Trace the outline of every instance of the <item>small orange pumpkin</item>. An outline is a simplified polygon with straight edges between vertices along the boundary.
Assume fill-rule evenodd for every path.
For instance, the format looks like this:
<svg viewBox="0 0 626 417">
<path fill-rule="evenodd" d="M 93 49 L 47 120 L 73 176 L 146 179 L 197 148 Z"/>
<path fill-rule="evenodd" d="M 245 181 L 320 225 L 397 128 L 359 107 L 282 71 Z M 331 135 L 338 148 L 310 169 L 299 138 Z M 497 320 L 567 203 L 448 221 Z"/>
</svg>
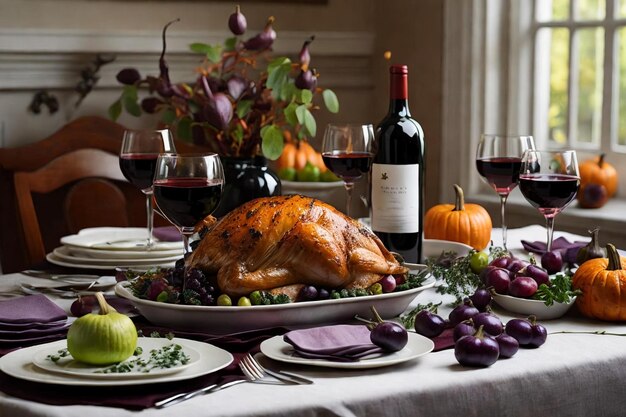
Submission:
<svg viewBox="0 0 626 417">
<path fill-rule="evenodd" d="M 276 160 L 275 165 L 277 171 L 283 168 L 293 168 L 297 170 L 301 170 L 306 166 L 307 162 L 319 168 L 321 172 L 325 172 L 327 169 L 323 161 L 321 153 L 317 152 L 308 142 L 302 140 L 296 143 L 292 142 L 286 142 L 283 149 L 281 156 Z"/>
<path fill-rule="evenodd" d="M 489 213 L 481 206 L 477 204 L 465 203 L 463 190 L 460 186 L 455 184 L 454 187 L 456 195 L 456 200 L 455 204 L 441 204 L 431 207 L 427 212 L 424 219 L 424 237 L 428 239 L 437 239 L 454 241 L 466 244 L 479 251 L 487 247 L 491 239 L 492 223 Z"/>
<path fill-rule="evenodd" d="M 611 321 L 626 321 L 626 257 L 621 257 L 613 244 L 607 244 L 607 258 L 596 258 L 585 261 L 576 271 L 572 279 L 572 286 L 576 289 L 580 289 L 582 294 L 577 297 L 576 304 L 581 313 L 588 317 Z"/>
<path fill-rule="evenodd" d="M 581 182 L 580 190 L 583 190 L 584 186 L 588 184 L 596 184 L 604 186 L 606 188 L 609 198 L 613 197 L 617 191 L 618 181 L 618 175 L 616 170 L 612 165 L 605 161 L 605 154 L 602 154 L 597 157 L 583 161 L 579 167 Z"/>
</svg>

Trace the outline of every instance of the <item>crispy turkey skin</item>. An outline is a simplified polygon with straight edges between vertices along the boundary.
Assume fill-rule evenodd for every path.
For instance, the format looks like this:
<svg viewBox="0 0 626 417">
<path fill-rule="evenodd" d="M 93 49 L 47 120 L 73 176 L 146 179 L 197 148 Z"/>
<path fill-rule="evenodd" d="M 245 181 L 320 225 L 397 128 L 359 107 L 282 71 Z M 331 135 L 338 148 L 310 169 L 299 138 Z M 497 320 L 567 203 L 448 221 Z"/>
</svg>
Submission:
<svg viewBox="0 0 626 417">
<path fill-rule="evenodd" d="M 407 272 L 369 229 L 322 201 L 299 195 L 289 195 L 256 199 L 237 208 L 218 221 L 210 215 L 204 222 L 209 230 L 186 261 L 187 267 L 198 268 L 208 273 L 217 275 L 217 282 L 222 292 L 232 297 L 244 296 L 256 290 L 270 290 L 296 284 L 313 285 L 328 288 L 367 288 L 386 274 L 401 274 Z"/>
</svg>

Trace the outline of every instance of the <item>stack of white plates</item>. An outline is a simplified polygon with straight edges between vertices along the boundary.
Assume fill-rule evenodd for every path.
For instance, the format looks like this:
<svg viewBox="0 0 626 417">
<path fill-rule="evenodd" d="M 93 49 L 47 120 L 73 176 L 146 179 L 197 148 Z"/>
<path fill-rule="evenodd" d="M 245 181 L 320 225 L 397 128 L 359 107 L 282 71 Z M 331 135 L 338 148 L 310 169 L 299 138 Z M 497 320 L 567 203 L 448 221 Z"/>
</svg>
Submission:
<svg viewBox="0 0 626 417">
<path fill-rule="evenodd" d="M 143 228 L 98 227 L 83 229 L 77 234 L 66 236 L 61 239 L 62 246 L 55 249 L 46 256 L 47 260 L 54 264 L 67 267 L 110 270 L 116 267 L 127 267 L 138 270 L 145 270 L 157 267 L 173 267 L 176 261 L 183 256 L 183 241 L 168 242 L 155 240 L 155 245 L 148 250 L 146 246 L 147 229 Z"/>
</svg>

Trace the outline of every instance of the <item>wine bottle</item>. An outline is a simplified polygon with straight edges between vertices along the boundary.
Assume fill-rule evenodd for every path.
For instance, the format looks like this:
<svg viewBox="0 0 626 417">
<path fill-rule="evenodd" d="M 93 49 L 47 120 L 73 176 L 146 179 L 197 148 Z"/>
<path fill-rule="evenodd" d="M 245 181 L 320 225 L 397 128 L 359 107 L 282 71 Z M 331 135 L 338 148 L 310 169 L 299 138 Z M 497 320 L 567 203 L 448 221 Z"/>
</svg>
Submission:
<svg viewBox="0 0 626 417">
<path fill-rule="evenodd" d="M 373 147 L 374 157 L 370 176 L 371 196 L 370 212 L 372 229 L 388 250 L 400 254 L 406 262 L 417 263 L 421 262 L 423 228 L 424 134 L 421 125 L 411 117 L 408 104 L 408 67 L 404 65 L 391 65 L 390 70 L 390 103 L 388 113 L 376 128 L 376 137 Z"/>
</svg>

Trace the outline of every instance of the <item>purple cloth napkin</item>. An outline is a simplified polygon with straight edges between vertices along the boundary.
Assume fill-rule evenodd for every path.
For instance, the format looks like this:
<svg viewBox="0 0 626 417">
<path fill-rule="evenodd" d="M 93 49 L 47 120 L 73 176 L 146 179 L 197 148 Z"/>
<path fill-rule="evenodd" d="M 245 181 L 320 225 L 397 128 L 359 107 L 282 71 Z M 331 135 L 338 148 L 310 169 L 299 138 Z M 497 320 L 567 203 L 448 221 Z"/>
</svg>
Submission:
<svg viewBox="0 0 626 417">
<path fill-rule="evenodd" d="M 172 226 L 165 226 L 161 227 L 155 227 L 153 230 L 153 236 L 160 241 L 168 242 L 172 242 L 181 241 L 182 237 L 179 231 L 176 227 Z"/>
<path fill-rule="evenodd" d="M 588 244 L 588 242 L 577 241 L 572 243 L 562 236 L 553 240 L 552 247 L 552 251 L 559 251 L 564 261 L 570 263 L 575 263 L 578 250 Z M 542 256 L 546 251 L 547 247 L 547 243 L 540 241 L 530 242 L 525 240 L 521 240 L 523 247 L 528 251 Z"/>
<path fill-rule="evenodd" d="M 18 324 L 47 323 L 62 320 L 67 318 L 65 311 L 47 298 L 45 295 L 37 294 L 11 299 L 4 301 L 0 301 L 0 324 Z"/>
<path fill-rule="evenodd" d="M 334 325 L 291 331 L 283 336 L 285 342 L 289 343 L 294 347 L 295 353 L 302 357 L 338 361 L 357 361 L 361 358 L 367 355 L 384 352 L 381 348 L 373 344 L 370 339 L 370 330 L 364 325 Z"/>
</svg>

